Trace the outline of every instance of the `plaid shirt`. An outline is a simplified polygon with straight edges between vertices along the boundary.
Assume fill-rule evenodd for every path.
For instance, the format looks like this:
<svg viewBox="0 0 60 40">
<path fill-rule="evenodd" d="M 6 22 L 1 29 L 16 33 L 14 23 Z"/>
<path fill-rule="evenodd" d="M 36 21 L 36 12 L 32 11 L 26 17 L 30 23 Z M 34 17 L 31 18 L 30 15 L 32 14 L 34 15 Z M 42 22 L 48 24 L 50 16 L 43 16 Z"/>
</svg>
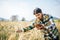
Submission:
<svg viewBox="0 0 60 40">
<path fill-rule="evenodd" d="M 42 20 L 37 20 L 37 19 L 33 21 L 31 25 L 29 27 L 23 28 L 24 33 L 25 32 L 34 28 L 35 27 L 34 24 L 44 24 L 45 26 L 44 25 L 44 29 L 43 33 L 44 31 L 44 36 L 45 40 L 58 40 L 56 39 L 58 36 L 58 31 L 56 27 L 52 16 L 45 14 L 43 14 L 43 20 L 41 21 Z"/>
</svg>

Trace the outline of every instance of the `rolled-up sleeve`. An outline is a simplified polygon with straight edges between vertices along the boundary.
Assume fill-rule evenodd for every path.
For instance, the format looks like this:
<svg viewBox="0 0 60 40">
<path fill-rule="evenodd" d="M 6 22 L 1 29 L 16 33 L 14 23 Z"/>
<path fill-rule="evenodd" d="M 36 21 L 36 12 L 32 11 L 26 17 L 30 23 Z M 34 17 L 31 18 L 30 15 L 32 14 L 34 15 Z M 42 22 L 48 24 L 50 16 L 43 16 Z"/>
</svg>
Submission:
<svg viewBox="0 0 60 40">
<path fill-rule="evenodd" d="M 31 22 L 31 23 L 28 27 L 22 28 L 22 31 L 25 32 L 34 28 L 34 25 L 35 21 Z"/>
</svg>

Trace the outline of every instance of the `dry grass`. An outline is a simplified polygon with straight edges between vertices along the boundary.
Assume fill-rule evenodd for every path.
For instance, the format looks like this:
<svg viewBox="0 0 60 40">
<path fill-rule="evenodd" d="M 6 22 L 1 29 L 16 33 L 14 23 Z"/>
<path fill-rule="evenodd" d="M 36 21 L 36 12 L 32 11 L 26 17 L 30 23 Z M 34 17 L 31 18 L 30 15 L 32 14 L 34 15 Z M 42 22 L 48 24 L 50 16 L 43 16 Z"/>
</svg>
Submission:
<svg viewBox="0 0 60 40">
<path fill-rule="evenodd" d="M 21 27 L 25 27 L 29 25 L 31 23 L 29 22 L 0 22 L 0 40 L 44 40 L 43 35 L 45 34 L 42 33 L 43 29 L 42 31 L 40 30 L 33 29 L 24 33 L 25 32 L 20 33 L 16 33 L 16 30 L 20 29 Z M 59 30 L 60 33 L 60 22 L 56 22 L 56 25 Z"/>
</svg>

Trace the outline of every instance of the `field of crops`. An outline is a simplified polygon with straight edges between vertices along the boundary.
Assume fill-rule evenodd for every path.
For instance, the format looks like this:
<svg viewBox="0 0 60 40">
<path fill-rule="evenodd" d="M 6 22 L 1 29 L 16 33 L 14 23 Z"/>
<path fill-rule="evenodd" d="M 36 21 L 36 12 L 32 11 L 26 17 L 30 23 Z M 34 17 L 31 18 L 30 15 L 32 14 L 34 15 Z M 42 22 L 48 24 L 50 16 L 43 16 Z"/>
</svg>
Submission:
<svg viewBox="0 0 60 40">
<path fill-rule="evenodd" d="M 43 35 L 45 34 L 42 32 L 43 30 L 38 30 L 35 28 L 31 30 L 26 32 L 17 33 L 16 30 L 20 30 L 21 28 L 27 27 L 31 22 L 11 22 L 9 21 L 9 22 L 0 22 L 0 40 L 44 40 Z M 60 22 L 56 22 L 56 26 L 57 26 L 58 30 L 60 30 Z M 60 32 L 60 31 L 59 31 Z"/>
</svg>

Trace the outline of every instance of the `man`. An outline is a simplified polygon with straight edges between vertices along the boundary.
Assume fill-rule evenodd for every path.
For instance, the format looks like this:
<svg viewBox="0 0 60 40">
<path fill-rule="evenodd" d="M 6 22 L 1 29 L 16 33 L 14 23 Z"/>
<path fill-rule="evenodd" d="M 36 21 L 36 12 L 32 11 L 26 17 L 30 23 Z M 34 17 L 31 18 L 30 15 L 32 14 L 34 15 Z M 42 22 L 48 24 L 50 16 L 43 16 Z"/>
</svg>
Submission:
<svg viewBox="0 0 60 40">
<path fill-rule="evenodd" d="M 41 9 L 40 8 L 36 8 L 35 10 L 34 8 L 34 13 L 33 13 L 36 17 L 36 18 L 32 24 L 33 25 L 28 26 L 30 27 L 22 28 L 24 29 L 19 31 L 24 31 L 25 32 L 32 29 L 36 27 L 38 30 L 44 30 L 44 36 L 45 40 L 59 40 L 58 31 L 56 27 L 52 16 L 45 14 L 43 14 Z"/>
</svg>

